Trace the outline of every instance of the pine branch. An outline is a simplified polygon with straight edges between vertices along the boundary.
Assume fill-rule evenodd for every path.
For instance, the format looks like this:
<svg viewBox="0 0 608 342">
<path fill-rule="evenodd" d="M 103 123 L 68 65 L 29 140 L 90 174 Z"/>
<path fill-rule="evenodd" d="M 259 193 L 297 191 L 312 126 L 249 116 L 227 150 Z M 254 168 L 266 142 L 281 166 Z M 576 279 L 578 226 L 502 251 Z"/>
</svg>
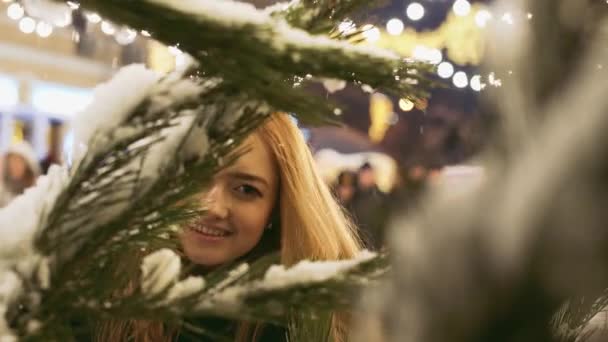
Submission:
<svg viewBox="0 0 608 342">
<path fill-rule="evenodd" d="M 353 13 L 354 11 L 373 6 L 376 1 L 356 0 L 330 0 L 312 1 L 308 0 L 296 1 L 298 0 L 287 3 L 279 3 L 268 7 L 264 11 L 274 16 L 284 18 L 292 27 L 302 29 L 313 34 L 324 34 L 336 30 L 339 23 Z"/>
<path fill-rule="evenodd" d="M 333 113 L 333 108 L 323 104 L 287 82 L 291 75 L 303 75 L 310 74 L 317 78 L 334 78 L 367 85 L 384 92 L 413 99 L 428 96 L 427 89 L 436 84 L 430 80 L 433 66 L 423 63 L 404 60 L 389 52 L 333 40 L 323 36 L 313 36 L 304 31 L 291 28 L 288 24 L 250 6 L 226 1 L 218 2 L 210 0 L 185 3 L 156 0 L 152 1 L 84 0 L 81 5 L 134 28 L 151 32 L 154 38 L 168 45 L 176 45 L 199 61 L 205 76 L 221 76 L 225 82 L 255 99 L 267 101 L 272 107 L 282 111 L 309 114 L 308 118 L 320 118 L 311 114 L 323 113 L 327 116 Z M 351 4 L 345 3 L 345 9 L 350 8 Z M 183 34 L 186 32 L 196 32 L 196 34 Z"/>
<path fill-rule="evenodd" d="M 304 342 L 308 341 L 331 342 L 331 314 L 327 312 L 317 313 L 319 312 L 300 312 L 290 317 L 288 325 L 288 342 Z"/>
<path fill-rule="evenodd" d="M 353 295 L 363 287 L 368 287 L 385 277 L 388 270 L 388 263 L 386 255 L 368 257 L 357 262 L 347 260 L 342 262 L 332 262 L 330 267 L 336 267 L 325 277 L 316 278 L 318 273 L 327 272 L 328 262 L 305 263 L 300 265 L 307 267 L 310 279 L 301 279 L 301 272 L 297 272 L 298 265 L 294 266 L 295 272 L 290 273 L 290 269 L 272 276 L 273 269 L 267 269 L 273 257 L 261 259 L 250 266 L 241 265 L 229 270 L 216 271 L 205 278 L 220 280 L 213 284 L 207 284 L 202 288 L 184 292 L 181 296 L 173 292 L 180 287 L 180 282 L 174 279 L 165 279 L 160 282 L 169 285 L 162 291 L 151 296 L 143 290 L 132 295 L 118 300 L 107 299 L 112 304 L 105 308 L 99 308 L 103 316 L 128 319 L 154 319 L 164 321 L 170 321 L 180 318 L 208 316 L 224 317 L 228 319 L 262 321 L 288 326 L 294 312 L 306 312 L 309 320 L 315 315 L 322 316 L 328 313 L 352 307 Z M 161 268 L 154 272 L 163 278 L 167 270 Z M 250 278 L 251 274 L 264 272 L 265 276 L 261 278 Z M 171 273 L 177 275 L 173 269 Z"/>
</svg>

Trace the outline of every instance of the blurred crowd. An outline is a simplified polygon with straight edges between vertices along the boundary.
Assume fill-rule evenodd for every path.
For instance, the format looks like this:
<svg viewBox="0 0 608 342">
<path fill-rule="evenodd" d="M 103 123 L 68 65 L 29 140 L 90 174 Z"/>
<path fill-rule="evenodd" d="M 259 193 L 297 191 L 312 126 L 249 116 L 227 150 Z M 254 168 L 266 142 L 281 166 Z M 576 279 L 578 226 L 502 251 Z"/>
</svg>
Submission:
<svg viewBox="0 0 608 342">
<path fill-rule="evenodd" d="M 398 206 L 401 211 L 413 206 L 425 187 L 430 182 L 439 174 L 439 170 L 431 170 L 418 166 L 402 172 L 396 179 L 397 183 L 387 192 L 380 191 L 377 181 L 377 173 L 371 163 L 365 162 L 355 171 L 345 170 L 340 172 L 332 185 L 332 189 L 336 198 L 349 213 L 359 229 L 359 234 L 369 250 L 381 250 L 384 246 L 386 228 L 391 211 L 394 206 Z"/>
</svg>

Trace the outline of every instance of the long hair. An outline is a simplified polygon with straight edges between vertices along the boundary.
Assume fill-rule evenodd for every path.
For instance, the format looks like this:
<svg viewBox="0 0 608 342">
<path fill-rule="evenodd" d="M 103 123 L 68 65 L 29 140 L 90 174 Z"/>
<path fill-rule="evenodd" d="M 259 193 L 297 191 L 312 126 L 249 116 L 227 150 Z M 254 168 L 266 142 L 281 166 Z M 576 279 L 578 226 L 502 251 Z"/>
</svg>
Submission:
<svg viewBox="0 0 608 342">
<path fill-rule="evenodd" d="M 357 236 L 355 227 L 342 208 L 335 200 L 328 187 L 317 172 L 312 155 L 300 131 L 287 114 L 278 113 L 272 116 L 254 132 L 271 151 L 279 173 L 279 193 L 274 215 L 279 224 L 280 248 L 281 264 L 291 265 L 305 259 L 314 260 L 335 260 L 353 258 L 362 246 Z M 102 328 L 107 332 L 98 336 L 98 338 L 127 336 L 126 327 L 136 342 L 169 341 L 176 335 L 162 328 L 162 323 L 153 329 L 149 323 L 117 324 L 116 322 Z M 242 322 L 238 326 L 235 340 L 239 342 L 255 341 L 263 329 L 263 324 Z M 330 334 L 334 341 L 341 342 L 346 338 L 347 314 L 337 313 L 332 318 Z M 115 329 L 124 330 L 116 335 Z"/>
<path fill-rule="evenodd" d="M 279 172 L 279 204 L 281 231 L 281 260 L 283 264 L 290 265 L 303 259 L 318 260 L 336 260 L 354 257 L 360 249 L 360 243 L 356 236 L 356 229 L 335 200 L 326 184 L 317 172 L 312 155 L 300 131 L 286 114 L 275 114 L 255 132 L 269 148 L 275 158 Z"/>
<path fill-rule="evenodd" d="M 357 236 L 355 226 L 332 195 L 329 188 L 317 172 L 314 160 L 301 132 L 288 116 L 282 113 L 274 115 L 255 132 L 268 147 L 275 159 L 279 172 L 279 199 L 278 203 L 281 240 L 280 252 L 283 265 L 291 265 L 305 259 L 314 260 L 335 260 L 353 258 L 361 248 L 361 243 Z M 331 333 L 335 342 L 346 340 L 346 314 L 333 316 Z M 251 335 L 243 332 L 244 329 L 252 330 L 250 326 L 242 324 L 237 335 L 237 342 L 247 342 L 252 340 Z M 255 331 L 261 328 L 257 325 Z"/>
</svg>

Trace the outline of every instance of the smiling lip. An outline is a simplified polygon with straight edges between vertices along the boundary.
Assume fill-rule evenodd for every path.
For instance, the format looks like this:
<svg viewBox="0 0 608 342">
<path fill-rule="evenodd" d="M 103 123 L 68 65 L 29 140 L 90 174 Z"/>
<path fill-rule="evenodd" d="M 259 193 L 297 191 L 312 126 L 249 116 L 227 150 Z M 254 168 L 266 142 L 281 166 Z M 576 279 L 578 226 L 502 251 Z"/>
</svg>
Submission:
<svg viewBox="0 0 608 342">
<path fill-rule="evenodd" d="M 196 221 L 187 228 L 194 233 L 197 240 L 206 241 L 220 241 L 225 239 L 233 235 L 233 232 L 227 229 L 222 228 L 215 226 L 203 224 L 200 219 L 197 223 Z"/>
</svg>

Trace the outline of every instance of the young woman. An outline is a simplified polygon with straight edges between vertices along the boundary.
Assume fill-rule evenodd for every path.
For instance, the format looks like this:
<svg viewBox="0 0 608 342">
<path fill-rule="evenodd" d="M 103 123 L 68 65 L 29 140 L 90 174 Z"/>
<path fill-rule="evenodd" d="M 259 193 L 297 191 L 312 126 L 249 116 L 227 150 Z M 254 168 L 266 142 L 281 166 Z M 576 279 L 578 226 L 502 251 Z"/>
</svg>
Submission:
<svg viewBox="0 0 608 342">
<path fill-rule="evenodd" d="M 193 262 L 209 269 L 240 259 L 248 260 L 264 254 L 280 250 L 281 262 L 287 266 L 304 259 L 317 260 L 333 260 L 350 258 L 356 255 L 360 249 L 360 244 L 352 224 L 332 196 L 328 188 L 316 171 L 313 158 L 299 130 L 286 114 L 275 114 L 251 135 L 241 146 L 242 155 L 235 163 L 217 174 L 208 190 L 200 196 L 201 205 L 209 210 L 207 215 L 189 225 L 182 233 L 181 240 L 185 256 Z M 176 340 L 176 333 L 164 332 L 161 324 L 139 322 L 128 324 L 116 324 L 103 327 L 97 339 L 101 341 L 121 341 L 126 338 L 138 342 Z M 284 330 L 241 322 L 231 326 L 235 341 L 285 341 Z M 340 315 L 333 315 L 331 333 L 334 341 L 346 341 L 346 320 Z"/>
<path fill-rule="evenodd" d="M 3 161 L 2 180 L 0 183 L 0 208 L 7 205 L 17 196 L 21 194 L 28 188 L 34 185 L 37 178 L 40 174 L 40 167 L 33 148 L 27 142 L 22 142 L 17 144 L 11 145 L 5 153 Z"/>
</svg>

